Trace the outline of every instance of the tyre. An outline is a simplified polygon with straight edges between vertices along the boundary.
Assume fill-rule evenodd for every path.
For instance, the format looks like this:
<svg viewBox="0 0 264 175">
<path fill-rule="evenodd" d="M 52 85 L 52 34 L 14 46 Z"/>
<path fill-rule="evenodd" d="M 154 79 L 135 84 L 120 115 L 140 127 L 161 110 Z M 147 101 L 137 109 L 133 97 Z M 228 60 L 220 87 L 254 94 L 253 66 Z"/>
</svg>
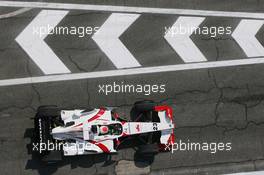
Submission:
<svg viewBox="0 0 264 175">
<path fill-rule="evenodd" d="M 135 109 L 140 112 L 145 112 L 154 110 L 154 108 L 156 105 L 156 103 L 154 101 L 150 100 L 142 100 L 144 101 L 139 101 L 134 104 Z"/>
<path fill-rule="evenodd" d="M 62 157 L 62 152 L 58 150 L 54 151 L 51 151 L 42 157 L 42 161 L 48 164 L 55 164 L 61 161 L 63 156 Z"/>
<path fill-rule="evenodd" d="M 47 155 L 51 152 L 46 149 L 46 148 L 49 143 L 53 144 L 54 142 L 54 140 L 51 134 L 52 129 L 57 126 L 60 122 L 58 118 L 59 118 L 59 114 L 60 110 L 55 106 L 40 106 L 38 109 L 38 111 L 34 119 L 35 136 L 34 140 L 35 144 L 37 144 L 39 145 L 39 149 L 43 148 L 43 151 L 38 151 L 38 154 L 43 157 Z"/>
<path fill-rule="evenodd" d="M 152 122 L 152 112 L 154 109 L 155 105 L 156 105 L 154 101 L 149 100 L 145 100 L 143 101 L 139 101 L 135 103 L 130 112 L 130 117 L 132 122 Z"/>
<path fill-rule="evenodd" d="M 50 105 L 46 106 L 40 106 L 37 111 L 38 111 L 38 114 L 42 116 L 56 116 L 60 115 L 60 111 L 61 111 L 57 106 L 53 105 Z"/>
<path fill-rule="evenodd" d="M 146 145 L 140 145 L 138 148 L 138 153 L 141 154 L 155 154 L 159 152 L 159 148 L 157 144 L 148 144 Z"/>
<path fill-rule="evenodd" d="M 143 168 L 147 167 L 153 163 L 155 158 L 155 154 L 143 154 L 135 153 L 134 156 L 134 161 L 136 166 L 142 168 Z"/>
<path fill-rule="evenodd" d="M 149 100 L 143 100 L 145 101 L 140 101 L 136 102 L 130 112 L 131 121 L 134 122 L 160 122 L 160 120 L 158 114 L 154 109 L 157 104 L 153 101 Z M 146 141 L 144 142 L 150 144 L 159 143 L 160 141 L 161 133 L 160 131 L 156 131 L 151 133 L 141 134 L 141 140 L 142 140 Z"/>
<path fill-rule="evenodd" d="M 40 117 L 36 117 L 34 122 L 35 124 L 35 144 L 37 144 L 39 145 L 39 149 L 44 149 L 43 147 L 48 145 L 48 143 L 53 143 L 53 139 L 51 135 L 52 126 L 51 122 L 48 117 L 40 116 L 42 117 L 38 116 Z M 37 152 L 42 156 L 45 155 L 49 152 L 45 150 Z"/>
</svg>

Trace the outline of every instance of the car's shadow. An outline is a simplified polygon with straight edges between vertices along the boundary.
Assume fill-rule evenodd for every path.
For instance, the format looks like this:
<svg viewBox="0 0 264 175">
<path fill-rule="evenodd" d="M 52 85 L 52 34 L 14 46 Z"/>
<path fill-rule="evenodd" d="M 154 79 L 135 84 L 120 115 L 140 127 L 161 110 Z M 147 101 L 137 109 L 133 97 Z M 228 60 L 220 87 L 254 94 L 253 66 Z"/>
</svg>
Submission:
<svg viewBox="0 0 264 175">
<path fill-rule="evenodd" d="M 80 167 L 85 168 L 89 168 L 93 167 L 94 164 L 96 164 L 100 163 L 102 167 L 111 166 L 112 166 L 116 165 L 119 160 L 123 159 L 123 156 L 119 156 L 122 158 L 113 160 L 112 158 L 113 156 L 109 154 L 99 154 L 91 155 L 77 156 L 65 157 L 60 161 L 56 163 L 52 164 L 48 164 L 41 161 L 37 151 L 33 151 L 34 134 L 34 130 L 35 129 L 31 128 L 26 130 L 24 134 L 24 138 L 26 138 L 30 139 L 30 143 L 27 144 L 27 146 L 28 154 L 31 155 L 31 159 L 28 160 L 26 165 L 25 168 L 27 170 L 29 169 L 38 171 L 40 175 L 51 175 L 55 173 L 59 168 L 68 165 L 70 165 L 72 170 L 73 169 Z M 134 154 L 132 158 L 134 160 L 135 166 L 141 168 L 151 165 L 154 160 L 154 156 L 143 156 L 134 151 Z M 123 145 L 120 149 L 124 150 L 124 149 L 133 147 L 136 143 L 137 144 L 135 140 L 131 139 L 133 140 L 127 140 L 125 144 L 121 144 Z"/>
</svg>

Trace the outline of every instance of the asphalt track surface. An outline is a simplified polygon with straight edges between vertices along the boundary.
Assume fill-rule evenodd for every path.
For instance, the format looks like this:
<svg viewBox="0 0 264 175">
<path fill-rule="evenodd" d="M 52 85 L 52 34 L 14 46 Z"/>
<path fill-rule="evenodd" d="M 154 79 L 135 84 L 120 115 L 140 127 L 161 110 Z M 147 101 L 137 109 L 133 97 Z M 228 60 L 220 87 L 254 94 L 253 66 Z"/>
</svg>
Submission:
<svg viewBox="0 0 264 175">
<path fill-rule="evenodd" d="M 264 170 L 264 102 L 264 65 L 260 64 L 229 67 L 210 68 L 135 75 L 118 76 L 105 78 L 86 79 L 18 85 L 0 87 L 0 160 L 1 174 L 42 174 L 79 174 L 122 174 L 125 168 L 127 174 L 134 174 L 141 171 L 145 174 L 214 174 L 260 170 Z M 86 156 L 67 158 L 57 165 L 45 165 L 38 161 L 31 153 L 29 144 L 32 134 L 33 122 L 32 118 L 35 114 L 37 107 L 41 105 L 54 104 L 64 108 L 83 108 L 91 106 L 118 106 L 121 114 L 129 117 L 129 111 L 134 102 L 143 99 L 149 99 L 172 106 L 174 111 L 176 141 L 209 142 L 232 142 L 232 151 L 219 151 L 214 154 L 207 151 L 177 151 L 173 153 L 163 153 L 156 155 L 153 161 L 138 159 L 134 156 L 135 151 L 131 149 L 121 150 L 118 155 L 112 155 L 112 161 L 105 161 L 110 158 L 106 155 Z M 164 39 L 164 26 L 171 26 L 179 15 L 143 14 L 119 38 L 143 67 L 184 64 L 181 58 Z M 0 19 L 0 80 L 19 78 L 45 76 L 39 68 L 18 44 L 15 39 L 41 10 L 32 8 L 14 16 Z M 89 36 L 81 38 L 70 35 L 49 35 L 45 41 L 72 73 L 79 73 L 110 70 L 116 70 L 115 66 Z M 190 0 L 174 1 L 170 0 L 136 1 L 64 1 L 55 2 L 115 5 L 126 6 L 212 10 L 251 12 L 264 12 L 264 1 L 258 0 L 248 1 L 244 0 L 230 1 L 204 0 L 198 1 Z M 207 35 L 193 35 L 190 37 L 206 58 L 210 61 L 234 60 L 243 58 L 247 59 L 247 55 L 230 35 L 223 35 L 213 38 Z M 132 84 L 166 84 L 166 93 L 153 93 L 147 96 L 141 93 L 111 93 L 107 95 L 98 92 L 98 85 L 110 84 L 114 82 Z M 71 10 L 59 24 L 65 26 L 101 26 L 111 13 L 105 12 Z M 208 26 L 230 26 L 234 28 L 239 24 L 239 18 L 217 17 L 208 17 L 201 25 Z M 264 46 L 264 29 L 262 25 L 256 36 L 257 40 Z M 0 7 L 1 14 L 13 12 L 21 8 Z"/>
</svg>

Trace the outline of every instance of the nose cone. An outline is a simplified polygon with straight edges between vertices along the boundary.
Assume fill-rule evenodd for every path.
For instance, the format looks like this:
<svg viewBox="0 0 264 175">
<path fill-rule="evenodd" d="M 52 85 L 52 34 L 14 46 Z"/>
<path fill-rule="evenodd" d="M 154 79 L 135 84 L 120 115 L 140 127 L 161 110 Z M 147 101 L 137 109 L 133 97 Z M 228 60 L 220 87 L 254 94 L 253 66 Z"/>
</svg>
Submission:
<svg viewBox="0 0 264 175">
<path fill-rule="evenodd" d="M 61 127 L 57 127 L 52 129 L 52 134 L 63 133 L 66 131 L 65 128 Z"/>
</svg>

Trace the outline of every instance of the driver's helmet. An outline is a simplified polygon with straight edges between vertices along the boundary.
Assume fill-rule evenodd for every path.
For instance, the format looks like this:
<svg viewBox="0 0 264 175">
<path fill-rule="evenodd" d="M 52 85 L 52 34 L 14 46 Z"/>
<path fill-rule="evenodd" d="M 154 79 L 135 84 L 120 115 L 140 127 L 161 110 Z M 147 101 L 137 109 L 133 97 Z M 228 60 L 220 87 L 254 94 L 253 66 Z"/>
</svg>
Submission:
<svg viewBox="0 0 264 175">
<path fill-rule="evenodd" d="M 99 130 L 100 134 L 106 134 L 110 131 L 109 130 L 108 126 L 100 126 Z"/>
</svg>

